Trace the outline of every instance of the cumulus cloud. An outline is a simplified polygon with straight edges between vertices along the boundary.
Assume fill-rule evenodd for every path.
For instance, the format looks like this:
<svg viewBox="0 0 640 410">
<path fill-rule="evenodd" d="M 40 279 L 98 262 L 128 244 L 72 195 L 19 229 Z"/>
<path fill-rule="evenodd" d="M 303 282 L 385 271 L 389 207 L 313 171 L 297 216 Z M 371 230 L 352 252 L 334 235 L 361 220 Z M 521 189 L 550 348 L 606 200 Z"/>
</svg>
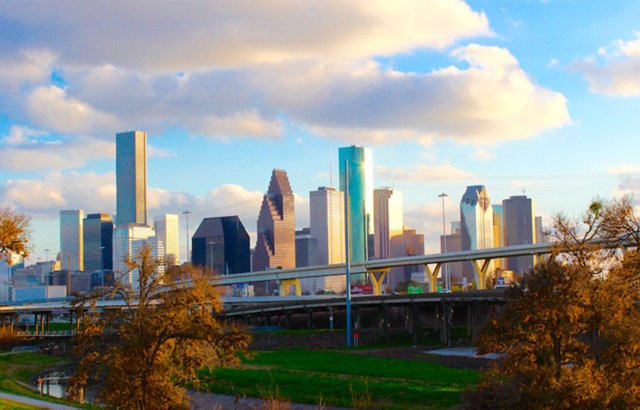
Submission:
<svg viewBox="0 0 640 410">
<path fill-rule="evenodd" d="M 618 40 L 607 47 L 601 47 L 596 55 L 573 63 L 572 68 L 583 73 L 590 86 L 592 92 L 606 95 L 627 97 L 640 95 L 640 78 L 638 74 L 640 70 L 640 33 L 636 33 L 636 38 L 628 41 Z"/>
<path fill-rule="evenodd" d="M 83 1 L 4 3 L 0 9 L 0 18 L 8 29 L 3 32 L 4 40 L 0 49 L 6 56 L 16 50 L 39 46 L 54 50 L 65 60 L 78 65 L 94 65 L 106 62 L 120 66 L 149 69 L 180 70 L 216 66 L 236 66 L 250 64 L 278 63 L 321 56 L 328 59 L 359 58 L 400 53 L 423 47 L 443 48 L 464 37 L 491 35 L 489 24 L 484 13 L 475 12 L 462 0 L 412 0 L 399 2 L 392 0 L 367 0 L 306 2 L 282 1 L 264 3 L 242 0 L 230 2 L 160 2 L 152 4 L 133 2 L 88 2 Z M 31 36 L 22 36 L 23 31 L 31 32 Z"/>
<path fill-rule="evenodd" d="M 439 164 L 420 164 L 412 166 L 391 168 L 387 167 L 376 167 L 375 172 L 375 177 L 388 181 L 396 181 L 406 183 L 427 183 L 437 181 L 466 181 L 474 177 L 473 174 L 454 166 L 447 162 Z"/>
</svg>

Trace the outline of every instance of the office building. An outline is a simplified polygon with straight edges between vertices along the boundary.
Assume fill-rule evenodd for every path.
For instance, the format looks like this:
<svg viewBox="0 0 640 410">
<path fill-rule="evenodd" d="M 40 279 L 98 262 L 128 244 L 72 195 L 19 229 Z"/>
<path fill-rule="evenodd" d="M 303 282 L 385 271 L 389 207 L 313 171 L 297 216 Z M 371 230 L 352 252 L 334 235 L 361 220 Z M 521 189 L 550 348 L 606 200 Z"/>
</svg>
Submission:
<svg viewBox="0 0 640 410">
<path fill-rule="evenodd" d="M 497 248 L 505 246 L 504 241 L 503 214 L 503 205 L 492 205 L 493 211 L 493 232 L 494 240 L 493 247 Z M 493 260 L 495 270 L 503 269 L 505 265 L 505 260 L 501 258 L 497 258 Z"/>
<path fill-rule="evenodd" d="M 62 267 L 63 270 L 79 271 L 84 271 L 83 222 L 84 214 L 83 210 L 62 210 L 60 213 L 60 248 Z"/>
<path fill-rule="evenodd" d="M 89 214 L 84 218 L 83 225 L 84 259 L 84 270 L 89 272 L 102 271 L 111 271 L 113 266 L 113 222 L 111 216 L 105 213 L 97 213 L 95 214 Z"/>
<path fill-rule="evenodd" d="M 117 190 L 116 219 L 117 226 L 125 226 L 131 224 L 140 224 L 147 225 L 147 212 L 146 193 L 147 183 L 146 160 L 146 133 L 142 131 L 116 133 L 116 186 Z"/>
<path fill-rule="evenodd" d="M 158 216 L 154 218 L 154 227 L 157 239 L 164 243 L 165 254 L 165 258 L 164 260 L 167 265 L 179 265 L 179 215 L 175 214 L 163 214 L 165 215 Z"/>
<path fill-rule="evenodd" d="M 401 234 L 397 235 L 393 235 L 390 239 L 390 252 L 389 257 L 398 257 L 424 255 L 424 235 L 417 233 L 415 229 L 404 227 Z M 418 273 L 423 279 L 425 270 L 424 265 L 415 265 L 409 266 L 391 268 L 387 276 L 387 286 L 393 290 L 397 289 L 400 284 L 404 283 L 405 285 Z"/>
<path fill-rule="evenodd" d="M 402 236 L 404 227 L 403 222 L 403 204 L 401 192 L 392 188 L 381 188 L 374 190 L 374 241 L 373 258 L 378 259 L 388 258 L 392 256 L 391 251 L 391 238 L 395 236 Z"/>
<path fill-rule="evenodd" d="M 257 242 L 253 257 L 253 271 L 263 271 L 269 269 L 279 269 L 295 268 L 295 231 L 294 196 L 285 170 L 273 169 L 268 191 L 264 196 L 257 222 Z"/>
<path fill-rule="evenodd" d="M 460 204 L 461 228 L 461 242 L 462 250 L 472 250 L 492 248 L 494 245 L 494 236 L 493 211 L 489 196 L 484 185 L 476 185 L 472 186 L 468 186 L 462 197 Z M 470 283 L 475 279 L 475 270 L 470 261 L 463 264 L 463 274 Z M 492 274 L 494 270 L 493 262 L 490 262 L 487 273 Z"/>
<path fill-rule="evenodd" d="M 371 149 L 353 145 L 346 147 L 339 148 L 339 162 L 340 190 L 346 193 L 348 188 L 348 202 L 349 206 L 348 213 L 349 238 L 350 262 L 365 262 L 369 256 L 369 236 L 374 234 L 373 217 L 373 155 Z M 363 280 L 362 276 L 354 279 Z"/>
<path fill-rule="evenodd" d="M 536 216 L 535 219 L 536 232 L 535 243 L 546 243 L 550 241 L 548 232 L 543 225 L 543 220 L 541 216 Z"/>
<path fill-rule="evenodd" d="M 457 252 L 462 250 L 461 235 L 461 225 L 460 221 L 451 222 L 451 233 L 440 237 L 440 241 L 441 253 Z M 462 282 L 463 274 L 463 262 L 452 262 L 443 265 L 441 269 L 443 277 L 448 273 L 450 277 L 452 285 Z"/>
<path fill-rule="evenodd" d="M 248 233 L 240 220 L 237 216 L 204 218 L 192 237 L 192 261 L 194 265 L 205 267 L 220 275 L 250 272 L 250 238 Z"/>
<path fill-rule="evenodd" d="M 320 187 L 315 191 L 310 192 L 310 235 L 317 240 L 318 252 L 318 265 L 325 265 L 341 263 L 345 263 L 345 233 L 344 210 L 344 193 L 331 187 Z"/>
<path fill-rule="evenodd" d="M 536 243 L 536 230 L 533 204 L 533 200 L 523 195 L 518 196 L 512 196 L 508 199 L 503 200 L 503 210 L 505 246 L 528 244 Z M 522 274 L 528 272 L 533 266 L 533 256 L 529 255 L 527 256 L 511 257 L 507 259 L 507 268 L 517 274 Z"/>
<path fill-rule="evenodd" d="M 142 246 L 147 245 L 150 238 L 154 238 L 155 232 L 152 227 L 142 224 L 130 224 L 123 226 L 115 226 L 113 237 L 113 262 L 114 280 L 123 283 L 128 284 L 134 287 L 137 286 L 136 273 L 129 270 L 126 261 L 131 259 L 135 259 L 139 250 Z M 156 246 L 156 249 L 152 249 L 152 252 L 156 258 L 163 255 L 156 255 L 158 250 Z M 157 245 L 157 243 L 152 244 Z"/>
</svg>

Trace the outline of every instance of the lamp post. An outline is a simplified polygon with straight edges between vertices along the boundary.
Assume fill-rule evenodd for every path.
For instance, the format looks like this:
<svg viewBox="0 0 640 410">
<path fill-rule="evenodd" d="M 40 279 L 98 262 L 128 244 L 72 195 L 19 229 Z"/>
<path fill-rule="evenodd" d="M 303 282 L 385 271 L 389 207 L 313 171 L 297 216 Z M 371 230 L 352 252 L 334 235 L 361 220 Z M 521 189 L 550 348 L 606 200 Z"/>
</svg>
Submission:
<svg viewBox="0 0 640 410">
<path fill-rule="evenodd" d="M 192 212 L 188 210 L 186 210 L 182 212 L 186 217 L 186 235 L 187 255 L 187 262 L 191 261 L 190 255 L 189 242 L 189 216 Z"/>
<path fill-rule="evenodd" d="M 442 253 L 447 253 L 446 242 L 446 234 L 445 211 L 445 198 L 449 196 L 443 192 L 437 196 L 442 199 L 442 219 L 443 241 L 443 248 Z M 445 286 L 447 290 L 450 290 L 450 278 L 446 263 L 444 266 L 444 270 Z"/>
<path fill-rule="evenodd" d="M 215 241 L 211 241 L 207 243 L 210 245 L 210 259 L 211 257 L 210 264 L 210 268 L 213 275 L 214 269 L 214 250 L 213 246 L 217 243 Z"/>
</svg>

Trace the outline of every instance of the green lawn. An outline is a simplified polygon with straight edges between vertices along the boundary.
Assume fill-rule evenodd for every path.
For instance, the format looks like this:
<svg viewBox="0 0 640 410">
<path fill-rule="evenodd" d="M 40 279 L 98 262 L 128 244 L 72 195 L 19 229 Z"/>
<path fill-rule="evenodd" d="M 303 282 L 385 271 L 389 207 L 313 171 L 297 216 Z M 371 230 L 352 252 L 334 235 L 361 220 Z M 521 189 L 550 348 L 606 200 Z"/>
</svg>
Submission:
<svg viewBox="0 0 640 410">
<path fill-rule="evenodd" d="M 335 406 L 384 409 L 405 409 L 448 408 L 460 404 L 460 393 L 476 383 L 478 379 L 478 373 L 470 370 L 455 369 L 427 362 L 379 358 L 338 351 L 312 351 L 296 349 L 258 352 L 246 361 L 240 369 L 217 369 L 212 372 L 202 372 L 204 388 L 210 391 L 249 397 L 278 398 L 285 401 Z"/>
</svg>

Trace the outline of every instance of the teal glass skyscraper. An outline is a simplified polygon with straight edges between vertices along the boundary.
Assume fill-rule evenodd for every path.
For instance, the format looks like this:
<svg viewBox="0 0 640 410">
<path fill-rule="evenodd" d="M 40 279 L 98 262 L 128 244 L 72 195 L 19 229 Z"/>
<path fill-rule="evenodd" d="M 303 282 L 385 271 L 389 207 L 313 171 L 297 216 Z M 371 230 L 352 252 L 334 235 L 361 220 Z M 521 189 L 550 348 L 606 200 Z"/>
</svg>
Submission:
<svg viewBox="0 0 640 410">
<path fill-rule="evenodd" d="M 350 261 L 355 263 L 362 262 L 368 259 L 368 243 L 373 234 L 373 157 L 371 149 L 353 145 L 346 147 L 339 148 L 339 164 L 340 190 L 346 193 L 347 179 L 347 169 L 348 167 L 349 209 L 349 227 Z"/>
</svg>

